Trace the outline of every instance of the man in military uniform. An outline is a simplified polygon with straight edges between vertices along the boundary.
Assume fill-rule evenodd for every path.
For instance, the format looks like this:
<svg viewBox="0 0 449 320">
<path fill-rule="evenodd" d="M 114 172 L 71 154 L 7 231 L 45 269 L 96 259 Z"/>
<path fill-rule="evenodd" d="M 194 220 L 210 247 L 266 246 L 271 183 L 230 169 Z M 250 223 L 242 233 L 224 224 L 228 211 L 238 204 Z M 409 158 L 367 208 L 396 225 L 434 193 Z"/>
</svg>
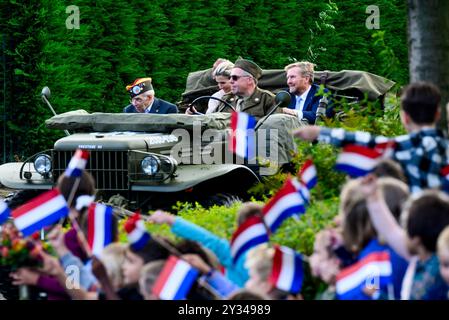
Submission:
<svg viewBox="0 0 449 320">
<path fill-rule="evenodd" d="M 275 103 L 275 95 L 269 91 L 261 89 L 257 86 L 258 81 L 262 74 L 262 69 L 254 62 L 244 59 L 238 59 L 235 63 L 230 76 L 231 89 L 233 94 L 224 95 L 222 99 L 230 103 L 238 111 L 247 113 L 255 117 L 257 121 L 266 115 L 267 115 Z M 225 107 L 223 111 L 229 111 Z"/>
<path fill-rule="evenodd" d="M 132 84 L 126 86 L 126 90 L 129 92 L 131 100 L 131 104 L 125 107 L 123 110 L 124 113 L 156 113 L 160 114 L 177 113 L 178 111 L 176 105 L 155 97 L 155 92 L 152 85 L 152 78 L 140 78 L 135 80 Z"/>
</svg>

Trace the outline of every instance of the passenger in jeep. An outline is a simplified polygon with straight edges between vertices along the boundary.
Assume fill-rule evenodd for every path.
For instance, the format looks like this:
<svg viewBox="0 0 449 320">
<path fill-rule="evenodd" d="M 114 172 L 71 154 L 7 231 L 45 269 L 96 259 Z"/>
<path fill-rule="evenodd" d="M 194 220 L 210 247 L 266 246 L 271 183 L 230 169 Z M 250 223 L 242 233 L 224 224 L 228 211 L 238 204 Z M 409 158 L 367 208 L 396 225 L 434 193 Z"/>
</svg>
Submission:
<svg viewBox="0 0 449 320">
<path fill-rule="evenodd" d="M 297 116 L 299 120 L 305 119 L 310 124 L 315 124 L 316 114 L 319 103 L 322 96 L 316 94 L 319 90 L 319 85 L 313 84 L 314 76 L 314 64 L 306 61 L 300 61 L 302 62 L 297 62 L 287 65 L 284 69 L 287 75 L 287 83 L 289 87 L 289 92 L 292 98 L 289 106 L 282 109 L 283 113 Z M 329 107 L 325 115 L 328 117 L 332 117 L 331 105 Z M 328 88 L 323 90 L 325 93 L 329 92 Z"/>
<path fill-rule="evenodd" d="M 255 63 L 249 60 L 243 59 L 238 59 L 234 64 L 234 68 L 231 70 L 230 79 L 232 94 L 223 95 L 223 100 L 229 102 L 239 111 L 247 113 L 255 117 L 257 121 L 269 113 L 275 102 L 274 94 L 267 90 L 260 89 L 258 86 L 258 81 L 262 75 L 262 69 Z M 237 99 L 233 98 L 236 94 Z"/>
<path fill-rule="evenodd" d="M 152 78 L 138 78 L 130 85 L 126 86 L 126 90 L 129 92 L 131 100 L 130 99 L 131 104 L 130 104 L 123 109 L 123 113 L 155 113 L 162 114 L 175 113 L 179 113 L 176 105 L 155 97 L 155 92 L 152 85 Z"/>
</svg>

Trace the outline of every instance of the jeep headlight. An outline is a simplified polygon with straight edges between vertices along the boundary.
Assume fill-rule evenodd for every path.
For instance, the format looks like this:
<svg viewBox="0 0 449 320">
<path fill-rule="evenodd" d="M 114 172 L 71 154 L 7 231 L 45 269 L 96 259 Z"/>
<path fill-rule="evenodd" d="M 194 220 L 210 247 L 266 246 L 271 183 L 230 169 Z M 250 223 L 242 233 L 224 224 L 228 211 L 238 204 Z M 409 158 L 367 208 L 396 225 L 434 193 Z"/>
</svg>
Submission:
<svg viewBox="0 0 449 320">
<path fill-rule="evenodd" d="M 50 173 L 52 165 L 51 164 L 51 158 L 47 155 L 43 154 L 36 157 L 34 161 L 34 167 L 36 171 L 37 172 L 42 175 L 47 175 Z"/>
<path fill-rule="evenodd" d="M 151 176 L 156 174 L 160 169 L 160 161 L 157 157 L 153 156 L 146 156 L 141 162 L 141 167 L 144 173 Z"/>
</svg>

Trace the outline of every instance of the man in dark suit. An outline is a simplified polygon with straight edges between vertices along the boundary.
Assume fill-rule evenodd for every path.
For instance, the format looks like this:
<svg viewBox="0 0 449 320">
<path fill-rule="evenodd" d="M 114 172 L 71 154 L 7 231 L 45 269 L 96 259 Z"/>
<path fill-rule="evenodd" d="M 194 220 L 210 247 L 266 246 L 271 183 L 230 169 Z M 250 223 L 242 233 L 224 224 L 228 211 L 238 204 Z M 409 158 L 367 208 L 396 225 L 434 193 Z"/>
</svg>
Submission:
<svg viewBox="0 0 449 320">
<path fill-rule="evenodd" d="M 126 86 L 126 90 L 130 93 L 131 103 L 130 105 L 126 106 L 123 110 L 124 113 L 155 113 L 159 114 L 178 113 L 176 105 L 155 97 L 155 93 L 152 84 L 152 78 L 140 78 L 135 80 L 132 84 Z"/>
<path fill-rule="evenodd" d="M 320 100 L 323 96 L 315 96 L 319 89 L 319 85 L 313 84 L 314 70 L 314 64 L 303 61 L 290 64 L 284 68 L 287 74 L 287 83 L 289 87 L 289 92 L 291 96 L 291 103 L 287 108 L 283 108 L 283 113 L 289 114 L 298 117 L 300 121 L 304 119 L 310 124 L 315 124 L 316 117 L 316 113 Z M 330 105 L 325 115 L 329 117 L 332 116 L 332 107 Z M 324 92 L 328 92 L 329 90 L 325 88 Z"/>
</svg>

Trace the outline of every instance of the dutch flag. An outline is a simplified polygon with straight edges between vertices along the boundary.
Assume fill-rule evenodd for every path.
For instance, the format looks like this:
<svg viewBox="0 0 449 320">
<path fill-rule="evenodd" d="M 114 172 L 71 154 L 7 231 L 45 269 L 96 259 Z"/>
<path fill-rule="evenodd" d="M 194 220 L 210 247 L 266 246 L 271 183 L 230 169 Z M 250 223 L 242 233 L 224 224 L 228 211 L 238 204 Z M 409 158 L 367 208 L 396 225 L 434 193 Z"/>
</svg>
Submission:
<svg viewBox="0 0 449 320">
<path fill-rule="evenodd" d="M 380 293 L 381 291 L 388 292 L 388 286 L 392 284 L 392 267 L 390 259 L 390 255 L 386 247 L 378 244 L 377 240 L 373 240 L 362 252 L 361 256 L 357 262 L 341 271 L 336 278 L 336 291 L 338 299 L 343 300 L 370 300 L 377 296 L 370 296 L 365 293 L 363 289 L 374 289 L 375 293 Z"/>
<path fill-rule="evenodd" d="M 80 149 L 77 149 L 75 153 L 71 159 L 66 169 L 65 174 L 66 176 L 71 177 L 80 177 L 82 174 L 82 172 L 85 168 L 86 167 L 89 156 L 89 151 Z"/>
<path fill-rule="evenodd" d="M 0 225 L 7 221 L 10 216 L 11 212 L 6 203 L 2 200 L 0 200 Z"/>
<path fill-rule="evenodd" d="M 185 299 L 195 281 L 199 275 L 198 271 L 185 261 L 174 256 L 170 256 L 165 264 L 152 289 L 152 292 L 162 300 L 178 300 Z"/>
<path fill-rule="evenodd" d="M 231 240 L 231 254 L 233 258 L 234 264 L 239 258 L 243 254 L 248 250 L 260 244 L 268 242 L 269 240 L 266 228 L 261 217 L 255 216 L 250 216 L 245 222 L 240 225 L 234 233 Z"/>
<path fill-rule="evenodd" d="M 335 167 L 335 169 L 343 172 L 347 174 L 352 177 L 360 177 L 365 175 L 373 171 L 379 160 L 381 159 L 382 153 L 370 148 L 362 146 L 354 145 L 348 145 L 343 148 L 342 152 L 338 155 Z"/>
<path fill-rule="evenodd" d="M 113 242 L 112 236 L 113 216 L 113 212 L 112 207 L 97 203 L 92 203 L 88 209 L 88 232 L 87 239 L 89 246 L 91 250 L 94 255 L 99 256 L 105 247 L 109 244 Z"/>
<path fill-rule="evenodd" d="M 301 181 L 296 180 L 298 179 L 292 179 L 291 181 L 292 183 L 298 191 L 301 196 L 304 202 L 304 207 L 300 213 L 304 213 L 307 206 L 310 202 L 310 191 L 308 187 Z"/>
<path fill-rule="evenodd" d="M 52 225 L 68 215 L 69 209 L 65 199 L 56 188 L 38 196 L 27 203 L 19 207 L 12 212 L 12 215 L 17 229 L 21 231 L 24 236 L 28 236 L 48 225 Z"/>
<path fill-rule="evenodd" d="M 312 160 L 308 159 L 304 164 L 301 169 L 298 176 L 299 180 L 303 182 L 307 187 L 309 190 L 313 188 L 316 185 L 317 181 L 317 171 L 315 166 L 312 161 Z"/>
<path fill-rule="evenodd" d="M 133 249 L 138 250 L 142 249 L 147 243 L 151 238 L 150 234 L 146 230 L 143 220 L 141 220 L 139 214 L 135 214 L 130 217 L 127 221 L 124 226 L 125 232 L 126 230 L 128 240 Z"/>
<path fill-rule="evenodd" d="M 295 294 L 300 293 L 303 281 L 303 271 L 302 256 L 289 247 L 275 245 L 275 254 L 274 254 L 272 271 L 269 280 L 273 285 L 275 287 L 281 290 Z"/>
<path fill-rule="evenodd" d="M 229 150 L 233 152 L 238 156 L 248 159 L 255 157 L 255 131 L 256 119 L 252 116 L 243 112 L 233 112 L 231 116 L 231 134 L 229 146 Z"/>
<path fill-rule="evenodd" d="M 298 216 L 305 212 L 305 196 L 301 192 L 308 195 L 307 187 L 304 186 L 303 190 L 299 189 L 301 184 L 297 182 L 296 183 L 290 178 L 288 178 L 280 190 L 269 201 L 262 209 L 265 221 L 271 232 L 275 232 L 284 220 L 292 216 Z"/>
</svg>

